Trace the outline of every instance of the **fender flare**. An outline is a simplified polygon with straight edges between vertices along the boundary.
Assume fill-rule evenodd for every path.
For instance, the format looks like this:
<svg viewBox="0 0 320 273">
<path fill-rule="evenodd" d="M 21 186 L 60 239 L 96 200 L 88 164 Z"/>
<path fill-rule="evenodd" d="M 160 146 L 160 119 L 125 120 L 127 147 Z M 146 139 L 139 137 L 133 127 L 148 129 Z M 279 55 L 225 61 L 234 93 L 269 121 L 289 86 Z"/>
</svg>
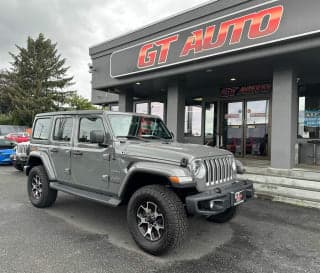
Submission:
<svg viewBox="0 0 320 273">
<path fill-rule="evenodd" d="M 45 169 L 47 174 L 50 181 L 52 181 L 56 180 L 56 175 L 51 161 L 48 155 L 48 154 L 45 153 L 40 151 L 32 151 L 29 156 L 28 161 L 26 167 L 26 175 L 28 175 L 30 171 L 35 164 L 32 163 L 33 159 L 40 159 Z"/>
<path fill-rule="evenodd" d="M 190 173 L 187 168 L 182 167 L 169 164 L 154 162 L 137 162 L 132 165 L 128 170 L 124 179 L 123 180 L 119 189 L 118 195 L 120 198 L 124 196 L 126 189 L 131 178 L 131 177 L 137 173 L 146 173 L 146 174 L 162 176 L 168 179 L 169 183 L 169 177 L 172 176 L 190 176 Z"/>
</svg>

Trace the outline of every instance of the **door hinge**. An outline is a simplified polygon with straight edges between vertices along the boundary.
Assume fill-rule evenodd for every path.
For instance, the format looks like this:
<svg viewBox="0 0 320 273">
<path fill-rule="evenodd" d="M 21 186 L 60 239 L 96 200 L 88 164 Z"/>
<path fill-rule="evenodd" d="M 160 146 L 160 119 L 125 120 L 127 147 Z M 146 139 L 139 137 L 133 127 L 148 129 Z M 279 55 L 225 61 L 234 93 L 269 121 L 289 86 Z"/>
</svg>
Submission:
<svg viewBox="0 0 320 273">
<path fill-rule="evenodd" d="M 110 176 L 108 175 L 102 175 L 102 180 L 105 182 L 109 183 L 110 181 Z"/>
<path fill-rule="evenodd" d="M 110 154 L 109 153 L 107 154 L 103 154 L 103 159 L 106 160 L 110 161 Z"/>
</svg>

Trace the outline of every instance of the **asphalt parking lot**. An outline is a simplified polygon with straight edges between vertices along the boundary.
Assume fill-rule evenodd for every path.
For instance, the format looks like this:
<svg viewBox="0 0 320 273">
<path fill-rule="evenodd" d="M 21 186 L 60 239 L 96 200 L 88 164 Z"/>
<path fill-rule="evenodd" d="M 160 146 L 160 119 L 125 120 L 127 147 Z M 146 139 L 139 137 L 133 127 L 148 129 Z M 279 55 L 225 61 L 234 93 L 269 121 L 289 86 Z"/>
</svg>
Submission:
<svg viewBox="0 0 320 273">
<path fill-rule="evenodd" d="M 132 272 L 221 272 L 301 272 L 316 273 L 320 272 L 320 210 L 303 208 L 262 200 L 255 200 L 242 206 L 237 216 L 229 223 L 220 225 L 206 222 L 203 218 L 189 218 L 190 230 L 186 242 L 178 249 L 162 257 L 154 257 L 144 253 L 136 247 L 127 230 L 124 207 L 114 209 L 76 197 L 59 193 L 57 201 L 53 207 L 46 209 L 36 209 L 29 203 L 26 192 L 26 176 L 9 166 L 0 166 L 0 272 L 44 272 L 68 272 L 73 273 L 88 272 L 117 272 L 121 273 Z"/>
</svg>

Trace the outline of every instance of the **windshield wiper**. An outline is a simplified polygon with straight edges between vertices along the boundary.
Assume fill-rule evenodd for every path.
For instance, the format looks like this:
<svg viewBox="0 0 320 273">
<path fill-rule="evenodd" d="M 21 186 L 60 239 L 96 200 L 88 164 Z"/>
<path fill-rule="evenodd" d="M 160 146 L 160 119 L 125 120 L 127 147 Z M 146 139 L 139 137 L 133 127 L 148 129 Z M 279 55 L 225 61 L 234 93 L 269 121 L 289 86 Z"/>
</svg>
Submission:
<svg viewBox="0 0 320 273">
<path fill-rule="evenodd" d="M 170 140 L 168 139 L 154 135 L 148 135 L 146 136 L 142 136 L 143 138 L 158 139 L 163 140 L 167 140 L 165 141 Z"/>
<path fill-rule="evenodd" d="M 117 136 L 117 138 L 121 138 L 134 139 L 141 140 L 146 142 L 147 140 L 141 137 L 132 135 L 127 135 L 123 136 Z"/>
</svg>

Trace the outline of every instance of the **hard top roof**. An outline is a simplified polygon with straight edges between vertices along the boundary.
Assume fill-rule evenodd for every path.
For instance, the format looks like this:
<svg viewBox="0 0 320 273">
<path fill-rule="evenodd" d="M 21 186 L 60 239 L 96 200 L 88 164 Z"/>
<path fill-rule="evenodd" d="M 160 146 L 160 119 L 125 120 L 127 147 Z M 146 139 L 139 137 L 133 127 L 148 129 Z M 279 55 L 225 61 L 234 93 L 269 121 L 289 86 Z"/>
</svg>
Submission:
<svg viewBox="0 0 320 273">
<path fill-rule="evenodd" d="M 101 110 L 75 110 L 73 111 L 65 111 L 51 112 L 41 113 L 36 115 L 36 118 L 41 117 L 52 116 L 71 115 L 82 115 L 99 114 L 108 113 L 106 114 L 129 115 L 142 116 L 155 117 L 160 118 L 157 116 L 153 115 L 136 113 L 128 112 L 120 112 Z"/>
</svg>

